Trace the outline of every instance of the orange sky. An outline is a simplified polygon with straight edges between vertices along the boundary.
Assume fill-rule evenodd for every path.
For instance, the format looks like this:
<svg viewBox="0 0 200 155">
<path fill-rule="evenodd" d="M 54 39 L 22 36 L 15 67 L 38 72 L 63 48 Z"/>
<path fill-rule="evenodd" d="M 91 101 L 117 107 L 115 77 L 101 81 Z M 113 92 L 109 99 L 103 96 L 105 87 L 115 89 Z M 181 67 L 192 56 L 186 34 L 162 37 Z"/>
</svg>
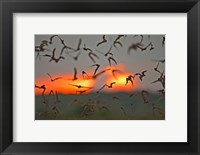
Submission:
<svg viewBox="0 0 200 155">
<path fill-rule="evenodd" d="M 134 83 L 133 87 L 130 81 L 127 85 L 125 85 L 126 81 L 126 79 L 129 75 L 133 75 L 135 74 L 127 71 L 126 72 L 124 65 L 120 64 L 115 67 L 111 67 L 111 71 L 107 72 L 106 77 L 107 75 L 105 83 L 109 85 L 110 83 L 115 82 L 116 82 L 113 86 L 113 88 L 109 88 L 103 89 L 109 92 L 120 92 L 118 91 L 129 92 L 135 90 L 138 88 L 138 81 L 136 77 L 134 81 L 132 82 Z M 113 68 L 114 70 L 116 69 L 121 71 L 123 72 L 117 72 L 115 73 L 115 77 L 114 77 L 112 72 Z"/>
<path fill-rule="evenodd" d="M 73 74 L 74 73 L 68 74 L 66 74 L 52 75 L 52 78 L 61 77 L 63 78 L 53 81 L 55 82 L 51 82 L 50 78 L 48 75 L 41 77 L 37 77 L 36 80 L 35 84 L 38 86 L 45 85 L 46 89 L 45 94 L 49 94 L 50 91 L 53 90 L 63 94 L 79 94 L 82 90 L 84 94 L 87 93 L 91 92 L 92 90 L 96 90 L 95 91 L 99 89 L 99 85 L 103 86 L 105 84 L 110 85 L 110 83 L 115 82 L 116 82 L 111 89 L 106 87 L 101 91 L 113 92 L 117 92 L 121 91 L 126 92 L 132 91 L 138 88 L 138 84 L 137 79 L 136 77 L 134 81 L 134 87 L 130 82 L 126 85 L 125 86 L 126 81 L 126 77 L 128 77 L 128 75 L 134 75 L 134 73 L 129 72 L 125 70 L 124 66 L 121 64 L 118 65 L 113 67 L 109 66 L 103 69 L 107 69 L 109 68 L 111 69 L 98 77 L 99 78 L 94 79 L 85 77 L 85 79 L 84 80 L 81 74 L 77 74 L 78 79 L 73 81 L 72 82 Z M 43 90 L 41 89 L 36 88 L 35 92 L 36 96 L 41 94 Z M 86 87 L 91 87 L 95 89 L 83 88 L 78 88 L 72 85 L 80 85 Z M 124 72 L 115 72 L 116 77 L 114 77 L 112 71 L 113 69 L 117 69 Z M 104 77 L 105 79 L 104 83 L 98 83 L 99 79 L 101 78 Z M 90 70 L 86 72 L 88 75 L 92 75 L 94 70 Z M 97 72 L 101 71 L 101 69 L 100 68 Z"/>
</svg>

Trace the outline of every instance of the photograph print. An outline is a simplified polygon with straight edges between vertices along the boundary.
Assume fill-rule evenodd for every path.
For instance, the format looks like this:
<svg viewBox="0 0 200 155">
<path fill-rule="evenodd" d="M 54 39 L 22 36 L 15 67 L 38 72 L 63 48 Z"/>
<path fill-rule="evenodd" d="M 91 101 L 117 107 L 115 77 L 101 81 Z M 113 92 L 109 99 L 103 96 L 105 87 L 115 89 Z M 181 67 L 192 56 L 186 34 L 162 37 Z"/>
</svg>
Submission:
<svg viewBox="0 0 200 155">
<path fill-rule="evenodd" d="M 143 34 L 94 34 L 82 35 L 54 34 L 50 35 L 38 34 L 35 37 L 35 108 L 35 120 L 165 120 L 165 35 Z"/>
</svg>

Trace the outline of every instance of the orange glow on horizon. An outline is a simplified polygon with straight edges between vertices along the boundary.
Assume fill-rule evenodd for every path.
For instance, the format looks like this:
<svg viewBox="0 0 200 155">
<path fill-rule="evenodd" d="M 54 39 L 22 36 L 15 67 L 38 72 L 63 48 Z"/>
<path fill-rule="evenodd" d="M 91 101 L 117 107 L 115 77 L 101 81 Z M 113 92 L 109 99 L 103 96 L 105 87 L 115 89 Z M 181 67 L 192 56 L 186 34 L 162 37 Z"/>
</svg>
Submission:
<svg viewBox="0 0 200 155">
<path fill-rule="evenodd" d="M 133 86 L 131 82 L 128 82 L 127 86 L 126 84 L 125 86 L 126 82 L 126 78 L 131 74 L 123 74 L 125 75 L 120 75 L 117 79 L 113 77 L 111 77 L 106 80 L 106 84 L 108 84 L 108 85 L 113 82 L 117 82 L 113 85 L 113 88 L 112 89 L 106 88 L 106 91 L 111 92 L 130 92 L 137 89 L 138 85 L 137 86 L 137 82 L 135 79 L 133 82 Z"/>
<path fill-rule="evenodd" d="M 73 76 L 73 74 L 65 74 L 53 75 L 53 78 L 60 77 L 63 79 L 59 79 L 52 82 L 48 76 L 45 76 L 37 78 L 35 83 L 38 87 L 39 86 L 45 85 L 46 89 L 45 94 L 49 94 L 51 90 L 56 91 L 61 94 L 82 94 L 80 93 L 86 94 L 91 92 L 96 85 L 99 79 L 95 79 L 91 78 L 91 75 L 93 75 L 93 70 L 86 71 L 89 76 L 89 77 L 85 76 L 84 79 L 81 74 L 77 74 L 78 79 L 76 80 L 72 80 Z M 105 81 L 101 85 L 105 84 L 110 85 L 110 83 L 115 82 L 117 83 L 113 84 L 112 88 L 108 88 L 106 87 L 101 91 L 114 92 L 129 92 L 137 89 L 138 85 L 137 78 L 135 78 L 132 85 L 130 80 L 126 86 L 126 79 L 129 75 L 133 75 L 135 74 L 126 71 L 124 65 L 120 64 L 116 65 L 118 66 L 108 66 L 103 69 L 110 69 L 100 76 L 99 78 L 105 78 Z M 43 91 L 43 89 L 41 89 L 35 88 L 35 94 L 37 95 L 41 95 Z"/>
<path fill-rule="evenodd" d="M 51 90 L 56 91 L 61 94 L 80 94 L 82 90 L 83 92 L 84 90 L 84 95 L 85 93 L 89 93 L 92 89 L 86 88 L 79 88 L 74 85 L 80 86 L 79 85 L 86 87 L 94 87 L 95 83 L 96 82 L 92 79 L 88 79 L 88 78 L 83 79 L 82 77 L 77 79 L 78 80 L 72 80 L 73 74 L 69 75 L 70 74 L 61 74 L 59 75 L 54 76 L 57 77 L 64 77 L 61 79 L 56 80 L 53 82 L 52 83 L 50 79 L 47 75 L 47 77 L 41 77 L 37 79 L 35 84 L 38 86 L 45 85 L 46 89 L 45 94 L 49 94 Z M 35 94 L 37 95 L 41 95 L 43 91 L 42 89 L 35 88 Z"/>
<path fill-rule="evenodd" d="M 126 86 L 125 83 L 126 85 L 126 79 L 129 75 L 133 75 L 134 77 L 134 73 L 131 73 L 127 71 L 125 71 L 125 68 L 123 64 L 120 64 L 115 67 L 112 66 L 110 72 L 107 72 L 108 79 L 107 77 L 105 82 L 108 86 L 109 85 L 111 84 L 109 83 L 116 82 L 113 86 L 112 89 L 106 88 L 105 90 L 109 92 L 130 92 L 137 89 L 138 87 L 138 82 L 136 77 L 133 81 L 133 86 L 132 83 L 129 81 Z M 113 70 L 117 70 L 115 74 L 113 76 Z"/>
</svg>

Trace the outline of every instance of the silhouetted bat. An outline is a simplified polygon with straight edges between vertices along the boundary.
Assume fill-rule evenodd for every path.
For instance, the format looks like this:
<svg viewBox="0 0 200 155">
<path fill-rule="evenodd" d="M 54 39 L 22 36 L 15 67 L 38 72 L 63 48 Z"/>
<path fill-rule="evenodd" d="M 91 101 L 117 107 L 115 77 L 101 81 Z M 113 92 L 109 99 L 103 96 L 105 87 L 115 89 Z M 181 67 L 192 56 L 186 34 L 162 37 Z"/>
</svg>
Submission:
<svg viewBox="0 0 200 155">
<path fill-rule="evenodd" d="M 98 73 L 93 76 L 93 79 L 95 79 L 102 74 L 111 69 L 106 69 Z"/>
<path fill-rule="evenodd" d="M 92 89 L 94 87 L 88 87 L 80 85 L 76 85 L 72 84 L 69 83 L 69 85 L 76 87 L 80 89 L 81 88 L 85 88 Z"/>
<path fill-rule="evenodd" d="M 53 79 L 49 73 L 46 74 L 50 77 L 51 81 L 51 82 L 55 82 L 54 81 L 62 78 L 63 77 L 58 77 Z"/>
<path fill-rule="evenodd" d="M 102 38 L 103 40 L 96 45 L 97 47 L 102 44 L 107 42 L 106 38 L 105 40 L 105 36 L 104 34 Z"/>
<path fill-rule="evenodd" d="M 162 42 L 162 48 L 165 44 L 165 37 L 163 37 Z"/>
<path fill-rule="evenodd" d="M 111 60 L 116 63 L 114 64 L 117 64 L 117 61 L 112 57 L 109 57 L 108 59 L 110 67 L 111 65 Z"/>
<path fill-rule="evenodd" d="M 96 68 L 94 72 L 93 77 L 95 75 L 100 66 L 99 64 L 95 64 L 90 66 L 91 67 L 96 66 Z"/>
</svg>

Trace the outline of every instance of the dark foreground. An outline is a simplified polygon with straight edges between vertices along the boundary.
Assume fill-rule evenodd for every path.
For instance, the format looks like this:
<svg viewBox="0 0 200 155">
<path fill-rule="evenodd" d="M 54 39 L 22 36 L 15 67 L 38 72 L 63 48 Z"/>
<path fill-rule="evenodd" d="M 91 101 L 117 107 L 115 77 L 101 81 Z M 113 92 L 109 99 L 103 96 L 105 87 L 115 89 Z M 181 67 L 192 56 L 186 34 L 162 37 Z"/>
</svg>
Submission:
<svg viewBox="0 0 200 155">
<path fill-rule="evenodd" d="M 156 94 L 150 93 L 144 98 L 148 99 L 148 103 L 145 103 L 142 97 L 141 93 L 138 92 L 133 95 L 126 93 L 103 93 L 99 94 L 93 93 L 88 94 L 70 95 L 66 95 L 58 94 L 59 100 L 53 95 L 45 96 L 46 100 L 46 103 L 43 103 L 43 96 L 35 96 L 35 119 L 38 120 L 165 120 L 165 98 L 160 94 Z"/>
</svg>

